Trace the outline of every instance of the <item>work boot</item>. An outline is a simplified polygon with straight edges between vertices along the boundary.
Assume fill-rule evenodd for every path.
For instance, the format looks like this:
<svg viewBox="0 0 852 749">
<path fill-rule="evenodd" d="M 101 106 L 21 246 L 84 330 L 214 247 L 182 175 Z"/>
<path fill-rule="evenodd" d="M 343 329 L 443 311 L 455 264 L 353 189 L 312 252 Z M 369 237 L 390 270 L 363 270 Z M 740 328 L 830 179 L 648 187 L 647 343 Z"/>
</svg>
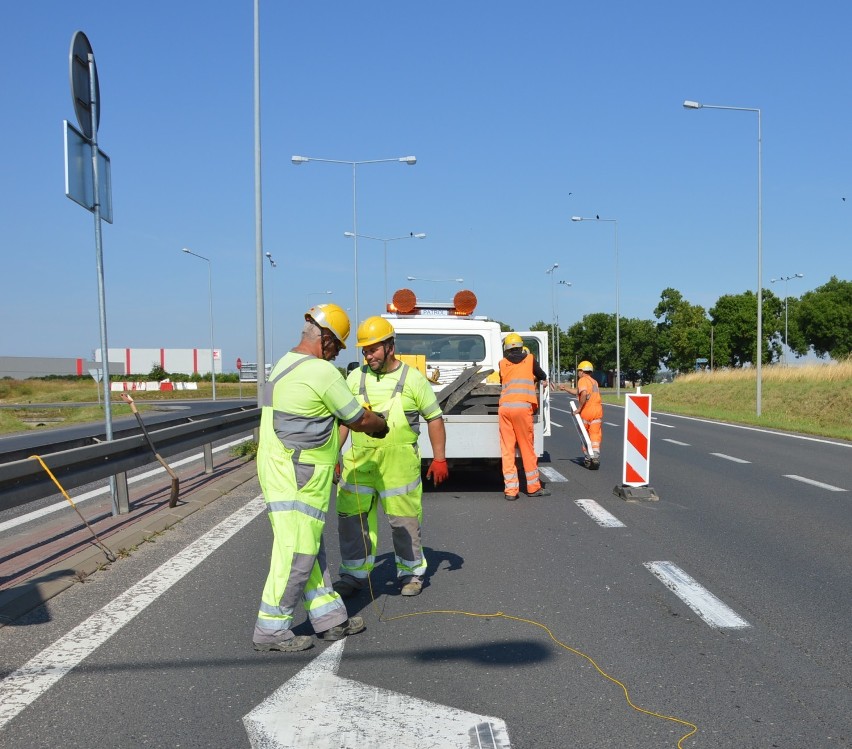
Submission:
<svg viewBox="0 0 852 749">
<path fill-rule="evenodd" d="M 333 627 L 328 630 L 317 633 L 317 639 L 328 642 L 339 640 L 347 636 L 361 632 L 366 628 L 362 617 L 354 616 L 348 619 L 343 624 Z"/>
<path fill-rule="evenodd" d="M 422 578 L 417 576 L 413 576 L 404 579 L 401 591 L 401 595 L 406 596 L 415 596 L 421 593 L 423 583 Z"/>
<path fill-rule="evenodd" d="M 598 470 L 600 467 L 600 458 L 596 457 L 591 460 L 591 469 L 594 470 Z"/>
<path fill-rule="evenodd" d="M 505 499 L 509 501 L 513 501 L 517 500 L 518 496 L 517 494 L 511 495 L 513 494 L 504 493 L 504 495 Z"/>
<path fill-rule="evenodd" d="M 340 579 L 334 582 L 332 586 L 335 591 L 343 598 L 349 598 L 355 596 L 362 588 L 362 584 L 357 580 L 355 578 L 348 575 L 343 575 Z"/>
<path fill-rule="evenodd" d="M 591 469 L 592 465 L 592 459 L 588 458 L 589 457 L 584 457 L 583 462 L 585 468 L 590 469 Z"/>
<path fill-rule="evenodd" d="M 545 488 L 541 488 L 534 492 L 528 494 L 529 497 L 541 497 L 550 496 L 551 492 Z"/>
<path fill-rule="evenodd" d="M 284 638 L 271 642 L 253 642 L 254 649 L 258 651 L 269 651 L 294 652 L 306 650 L 314 646 L 311 636 L 293 636 L 285 639 Z"/>
</svg>

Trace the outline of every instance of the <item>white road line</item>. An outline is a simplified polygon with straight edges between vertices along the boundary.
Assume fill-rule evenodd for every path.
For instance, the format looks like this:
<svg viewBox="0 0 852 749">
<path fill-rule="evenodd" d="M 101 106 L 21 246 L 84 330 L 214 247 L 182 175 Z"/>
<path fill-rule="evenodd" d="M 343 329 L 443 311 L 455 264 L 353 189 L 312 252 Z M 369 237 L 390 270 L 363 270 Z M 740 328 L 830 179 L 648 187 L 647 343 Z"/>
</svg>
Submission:
<svg viewBox="0 0 852 749">
<path fill-rule="evenodd" d="M 668 438 L 663 438 L 662 441 L 665 441 L 674 444 L 684 446 L 692 446 L 688 443 Z"/>
<path fill-rule="evenodd" d="M 539 472 L 545 476 L 550 482 L 566 482 L 569 480 L 561 474 L 555 469 L 549 466 L 545 466 L 539 465 Z"/>
<path fill-rule="evenodd" d="M 626 527 L 624 523 L 606 510 L 593 500 L 589 499 L 579 499 L 574 502 L 595 521 L 599 526 L 611 528 Z"/>
<path fill-rule="evenodd" d="M 615 427 L 619 427 L 622 425 L 606 421 L 604 424 Z"/>
<path fill-rule="evenodd" d="M 671 562 L 666 561 L 644 562 L 645 567 L 697 614 L 705 623 L 714 628 L 729 628 L 734 629 L 750 627 L 749 623 L 738 615 L 719 599 L 698 583 L 685 572 Z"/>
<path fill-rule="evenodd" d="M 749 464 L 751 461 L 746 460 L 732 456 L 727 455 L 722 453 L 711 453 L 711 455 L 727 460 L 738 463 L 745 464 Z"/>
<path fill-rule="evenodd" d="M 659 422 L 655 420 L 654 421 L 654 426 L 658 427 L 667 428 L 676 428 L 676 427 L 672 425 Z"/>
<path fill-rule="evenodd" d="M 551 419 L 551 425 L 554 426 L 562 428 L 560 427 L 564 426 L 560 424 L 555 422 Z"/>
<path fill-rule="evenodd" d="M 265 503 L 261 494 L 249 502 L 203 536 L 126 591 L 0 682 L 0 729 L 104 643 L 150 604 L 191 571 L 218 548 L 265 510 Z"/>
<path fill-rule="evenodd" d="M 840 492 L 845 492 L 849 490 L 831 485 L 801 476 L 790 474 L 785 474 L 784 477 L 798 481 L 821 488 L 831 491 Z"/>
<path fill-rule="evenodd" d="M 30 522 L 39 518 L 64 509 L 71 509 L 69 504 L 65 500 L 10 520 L 0 523 L 0 533 L 11 528 Z M 71 497 L 75 504 L 79 504 L 90 499 L 100 496 L 109 492 L 109 485 Z M 136 483 L 161 473 L 166 473 L 162 466 L 133 476 L 128 479 L 128 484 Z M 203 452 L 169 464 L 173 469 L 203 458 Z M 214 453 L 229 449 L 251 438 L 245 437 L 213 448 Z"/>
</svg>

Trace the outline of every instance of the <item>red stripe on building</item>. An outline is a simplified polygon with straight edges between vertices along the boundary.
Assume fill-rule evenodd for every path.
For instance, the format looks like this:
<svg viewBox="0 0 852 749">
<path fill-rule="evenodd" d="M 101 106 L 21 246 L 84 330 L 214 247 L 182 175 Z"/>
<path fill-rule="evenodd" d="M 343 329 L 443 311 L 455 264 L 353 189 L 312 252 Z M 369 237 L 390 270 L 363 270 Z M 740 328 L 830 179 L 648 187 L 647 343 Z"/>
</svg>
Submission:
<svg viewBox="0 0 852 749">
<path fill-rule="evenodd" d="M 165 370 L 166 369 L 165 364 L 165 349 L 160 348 L 160 365 L 163 370 Z"/>
<path fill-rule="evenodd" d="M 129 374 L 132 373 L 131 364 L 131 349 L 126 347 L 125 352 L 125 374 Z"/>
<path fill-rule="evenodd" d="M 82 376 L 83 372 L 83 360 L 79 358 L 76 361 L 76 368 L 77 376 Z"/>
<path fill-rule="evenodd" d="M 193 352 L 193 374 L 197 374 L 198 372 L 198 351 L 194 347 Z"/>
</svg>

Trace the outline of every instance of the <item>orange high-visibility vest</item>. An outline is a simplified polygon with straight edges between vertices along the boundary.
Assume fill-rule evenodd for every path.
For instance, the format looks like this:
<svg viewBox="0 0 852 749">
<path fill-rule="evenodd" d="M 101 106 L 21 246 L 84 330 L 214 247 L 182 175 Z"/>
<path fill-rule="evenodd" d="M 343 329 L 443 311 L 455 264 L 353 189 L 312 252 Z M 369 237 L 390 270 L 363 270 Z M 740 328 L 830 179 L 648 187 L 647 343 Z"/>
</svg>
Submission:
<svg viewBox="0 0 852 749">
<path fill-rule="evenodd" d="M 499 368 L 502 384 L 502 388 L 499 400 L 500 407 L 516 404 L 530 404 L 537 407 L 537 396 L 533 369 L 534 357 L 528 354 L 519 363 L 513 363 L 504 357 L 500 362 Z"/>
</svg>

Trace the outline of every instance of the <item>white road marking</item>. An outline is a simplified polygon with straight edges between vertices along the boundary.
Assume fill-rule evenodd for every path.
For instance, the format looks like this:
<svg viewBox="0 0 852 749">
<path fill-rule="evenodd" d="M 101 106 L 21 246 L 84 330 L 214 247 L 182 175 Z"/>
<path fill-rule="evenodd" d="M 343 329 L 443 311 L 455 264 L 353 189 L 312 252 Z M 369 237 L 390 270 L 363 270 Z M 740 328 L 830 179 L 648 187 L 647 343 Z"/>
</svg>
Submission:
<svg viewBox="0 0 852 749">
<path fill-rule="evenodd" d="M 676 428 L 675 426 L 668 424 L 662 423 L 655 420 L 657 419 L 653 419 L 654 421 L 654 426 L 658 427 L 669 428 Z"/>
<path fill-rule="evenodd" d="M 739 458 L 721 453 L 711 453 L 711 455 L 727 460 L 738 463 L 745 464 L 749 464 L 750 461 Z"/>
<path fill-rule="evenodd" d="M 554 422 L 551 418 L 551 425 L 553 426 L 560 427 L 560 428 L 564 425 Z"/>
<path fill-rule="evenodd" d="M 579 499 L 574 502 L 597 523 L 601 526 L 611 528 L 626 527 L 624 523 L 606 510 L 593 500 L 589 499 Z"/>
<path fill-rule="evenodd" d="M 604 424 L 615 427 L 619 427 L 622 425 L 606 421 Z"/>
<path fill-rule="evenodd" d="M 549 466 L 543 466 L 539 465 L 539 472 L 545 476 L 550 482 L 566 482 L 569 480 L 561 474 L 555 469 Z"/>
<path fill-rule="evenodd" d="M 712 425 L 757 432 L 775 436 L 815 442 L 831 445 L 839 447 L 852 448 L 852 442 L 839 442 L 828 439 L 772 430 L 749 426 L 718 421 L 696 417 L 685 416 L 666 412 L 665 415 L 668 418 L 689 420 Z"/>
<path fill-rule="evenodd" d="M 190 572 L 218 548 L 265 510 L 265 503 L 261 494 L 251 501 L 90 617 L 0 682 L 0 729 L 74 668 L 149 605 Z"/>
<path fill-rule="evenodd" d="M 821 488 L 831 491 L 840 492 L 845 492 L 849 490 L 831 485 L 801 476 L 790 474 L 785 474 L 784 477 L 798 481 Z"/>
<path fill-rule="evenodd" d="M 430 702 L 337 676 L 346 639 L 329 647 L 244 717 L 243 721 L 251 746 L 256 749 L 339 749 L 343 747 L 398 747 L 402 749 L 434 749 L 438 747 L 473 747 L 484 749 L 507 749 L 511 747 L 505 721 Z"/>
<path fill-rule="evenodd" d="M 663 438 L 662 442 L 663 441 L 682 446 L 692 446 L 688 443 L 668 438 Z"/>
<path fill-rule="evenodd" d="M 4 522 L 0 523 L 0 533 L 6 530 L 32 521 L 52 513 L 65 509 L 72 510 L 67 501 L 63 501 L 9 520 Z M 108 485 L 98 489 L 92 490 L 76 496 L 70 495 L 76 505 L 107 493 L 111 490 Z M 161 473 L 165 473 L 165 468 L 159 467 L 128 478 L 128 484 L 136 483 Z M 189 463 L 203 459 L 203 453 L 199 453 L 169 464 L 174 469 Z M 213 448 L 214 453 L 229 449 L 250 439 L 248 436 Z"/>
<path fill-rule="evenodd" d="M 734 629 L 751 627 L 751 625 L 672 562 L 664 561 L 647 562 L 643 565 L 711 627 L 716 628 L 729 628 Z"/>
</svg>

